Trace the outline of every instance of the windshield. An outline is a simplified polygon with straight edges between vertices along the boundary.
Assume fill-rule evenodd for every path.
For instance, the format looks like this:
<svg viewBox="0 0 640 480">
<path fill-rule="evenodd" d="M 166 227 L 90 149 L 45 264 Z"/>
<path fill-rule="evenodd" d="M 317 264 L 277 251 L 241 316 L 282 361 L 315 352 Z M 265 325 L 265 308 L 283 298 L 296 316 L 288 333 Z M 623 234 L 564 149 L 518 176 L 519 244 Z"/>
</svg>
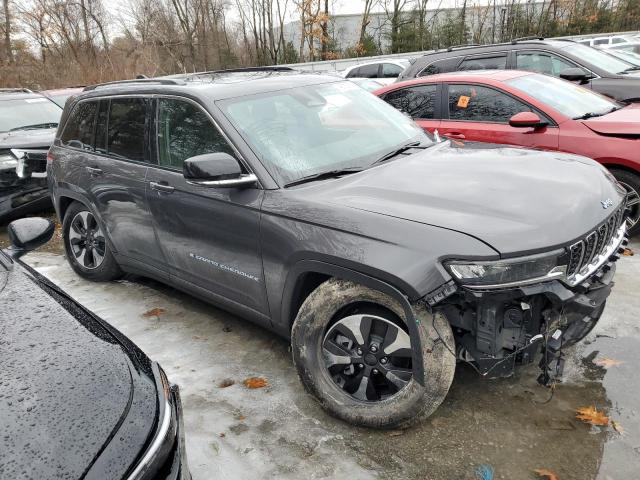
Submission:
<svg viewBox="0 0 640 480">
<path fill-rule="evenodd" d="M 614 56 L 632 64 L 633 66 L 640 67 L 640 55 L 630 51 L 620 50 L 609 50 L 606 52 Z"/>
<path fill-rule="evenodd" d="M 577 43 L 567 45 L 563 50 L 611 74 L 619 74 L 633 67 L 632 65 L 624 61 L 609 55 L 597 49 Z"/>
<path fill-rule="evenodd" d="M 604 114 L 621 107 L 621 105 L 603 96 L 570 82 L 553 77 L 539 74 L 532 74 L 514 78 L 505 82 L 528 95 L 553 108 L 565 116 L 576 119 L 589 113 Z"/>
<path fill-rule="evenodd" d="M 57 126 L 63 110 L 49 99 L 42 97 L 35 98 L 30 98 L 7 100 L 0 100 L 0 132 L 4 132 L 12 130 L 17 130 L 24 127 L 43 126 L 39 128 L 51 128 Z"/>
<path fill-rule="evenodd" d="M 221 102 L 222 110 L 247 141 L 266 167 L 284 185 L 308 176 L 338 170 L 363 168 L 370 165 L 382 156 L 412 141 L 433 142 L 412 120 L 370 93 L 348 81 L 339 81 L 235 98 Z"/>
</svg>

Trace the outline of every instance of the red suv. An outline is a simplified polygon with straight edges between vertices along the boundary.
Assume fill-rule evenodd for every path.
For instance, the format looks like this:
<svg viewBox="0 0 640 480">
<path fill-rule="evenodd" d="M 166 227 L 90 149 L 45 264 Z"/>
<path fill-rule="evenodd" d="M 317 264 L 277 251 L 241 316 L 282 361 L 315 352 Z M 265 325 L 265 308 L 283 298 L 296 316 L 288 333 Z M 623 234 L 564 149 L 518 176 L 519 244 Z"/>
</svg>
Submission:
<svg viewBox="0 0 640 480">
<path fill-rule="evenodd" d="M 440 135 L 453 139 L 486 142 L 568 152 L 590 157 L 607 166 L 619 182 L 628 190 L 629 226 L 631 233 L 637 233 L 640 228 L 640 104 L 624 105 L 570 82 L 549 76 L 530 72 L 501 70 L 456 72 L 431 76 L 394 84 L 372 92 L 390 104 L 409 115 L 423 128 L 432 133 L 437 129 Z"/>
</svg>

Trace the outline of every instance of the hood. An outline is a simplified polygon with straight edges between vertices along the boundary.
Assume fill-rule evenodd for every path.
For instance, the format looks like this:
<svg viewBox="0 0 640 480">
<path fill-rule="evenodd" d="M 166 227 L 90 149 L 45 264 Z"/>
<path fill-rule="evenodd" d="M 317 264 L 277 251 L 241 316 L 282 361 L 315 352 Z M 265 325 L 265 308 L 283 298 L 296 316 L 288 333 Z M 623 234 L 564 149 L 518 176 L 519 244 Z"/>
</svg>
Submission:
<svg viewBox="0 0 640 480">
<path fill-rule="evenodd" d="M 452 146 L 450 142 L 444 142 L 413 155 L 397 158 L 370 169 L 334 180 L 312 184 L 305 194 L 317 200 L 449 229 L 465 233 L 485 242 L 504 255 L 541 251 L 565 244 L 582 236 L 606 218 L 613 208 L 605 209 L 601 202 L 610 198 L 616 207 L 624 197 L 624 193 L 604 168 L 591 159 L 567 154 L 467 143 L 460 147 Z"/>
<path fill-rule="evenodd" d="M 640 138 L 640 104 L 631 104 L 631 105 L 603 116 L 585 120 L 582 123 L 593 131 L 602 135 L 615 136 L 628 136 Z"/>
<path fill-rule="evenodd" d="M 48 149 L 53 143 L 55 138 L 56 130 L 55 128 L 51 129 L 19 130 L 8 132 L 0 132 L 0 150 L 4 149 L 21 148 L 44 148 Z"/>
<path fill-rule="evenodd" d="M 27 471 L 35 478 L 80 478 L 123 423 L 140 389 L 142 370 L 114 337 L 75 303 L 62 297 L 54 299 L 17 266 L 10 271 L 0 272 L 0 289 L 5 284 L 0 293 L 0 346 L 4 353 L 0 357 L 0 405 L 4 432 L 0 439 L 0 449 L 3 459 L 0 464 L 8 478 L 19 478 Z M 154 388 L 149 397 L 146 409 L 150 418 L 148 425 L 153 425 L 156 397 Z M 133 456 L 137 454 L 128 443 L 122 442 Z M 142 416 L 136 419 L 140 429 L 146 419 Z"/>
</svg>

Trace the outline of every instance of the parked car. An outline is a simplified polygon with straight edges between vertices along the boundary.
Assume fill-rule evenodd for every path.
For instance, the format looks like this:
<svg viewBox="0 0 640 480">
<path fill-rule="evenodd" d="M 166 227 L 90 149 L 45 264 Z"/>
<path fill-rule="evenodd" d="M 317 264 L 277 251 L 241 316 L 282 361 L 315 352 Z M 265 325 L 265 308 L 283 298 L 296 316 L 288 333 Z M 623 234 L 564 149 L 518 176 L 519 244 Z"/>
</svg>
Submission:
<svg viewBox="0 0 640 480">
<path fill-rule="evenodd" d="M 13 221 L 8 228 L 12 246 L 8 250 L 0 251 L 0 334 L 3 352 L 0 356 L 0 409 L 3 431 L 0 441 L 0 470 L 3 478 L 74 479 L 190 479 L 184 451 L 184 433 L 178 387 L 170 384 L 161 368 L 120 332 L 87 310 L 19 259 L 24 254 L 47 242 L 54 232 L 53 222 L 40 218 L 27 218 Z"/>
<path fill-rule="evenodd" d="M 621 44 L 614 45 L 606 49 L 606 51 L 618 51 L 631 52 L 636 54 L 640 54 L 640 38 L 635 38 L 633 42 Z"/>
<path fill-rule="evenodd" d="M 410 64 L 409 60 L 403 59 L 388 59 L 372 62 L 368 62 L 353 66 L 345 70 L 342 74 L 346 79 L 360 79 L 364 78 L 371 79 L 375 79 L 385 84 L 389 84 L 396 80 L 403 70 L 407 68 Z"/>
<path fill-rule="evenodd" d="M 474 71 L 434 75 L 392 85 L 373 92 L 395 107 L 409 114 L 421 127 L 430 132 L 437 129 L 439 134 L 453 139 L 513 145 L 540 149 L 561 151 L 587 156 L 605 165 L 628 192 L 629 226 L 631 235 L 640 230 L 640 158 L 637 153 L 640 130 L 640 104 L 623 105 L 572 83 L 551 76 L 519 71 Z"/>
<path fill-rule="evenodd" d="M 615 35 L 593 36 L 586 38 L 574 38 L 572 39 L 578 43 L 594 47 L 605 48 L 610 46 L 631 43 L 638 40 L 634 34 L 613 34 Z"/>
<path fill-rule="evenodd" d="M 46 154 L 55 137 L 55 131 L 62 113 L 62 109 L 43 95 L 23 89 L 0 89 L 0 225 L 27 213 L 40 211 L 46 208 L 52 208 L 46 182 Z"/>
<path fill-rule="evenodd" d="M 507 69 L 527 70 L 563 78 L 577 83 L 616 100 L 626 102 L 640 101 L 640 72 L 638 68 L 627 62 L 613 57 L 598 49 L 589 47 L 569 40 L 515 40 L 509 43 L 471 47 L 452 48 L 424 55 L 418 59 L 398 77 L 398 81 L 440 73 L 466 70 Z"/>
<path fill-rule="evenodd" d="M 71 88 L 66 88 L 47 90 L 40 92 L 49 98 L 63 109 L 67 100 L 70 96 L 78 94 L 82 92 L 84 87 L 69 87 Z"/>
<path fill-rule="evenodd" d="M 633 52 L 635 51 L 612 49 L 607 49 L 606 53 L 629 63 L 636 67 L 640 67 L 640 54 Z"/>
<path fill-rule="evenodd" d="M 457 358 L 471 363 L 487 377 L 511 375 L 516 361 L 527 363 L 544 346 L 542 382 L 549 383 L 561 369 L 561 350 L 582 338 L 598 321 L 610 290 L 619 248 L 625 243 L 624 191 L 606 169 L 590 159 L 570 154 L 478 145 L 471 148 L 435 141 L 409 118 L 351 82 L 327 76 L 265 71 L 263 75 L 221 74 L 107 84 L 89 88 L 68 103 L 48 160 L 49 182 L 71 267 L 82 277 L 99 282 L 117 278 L 124 272 L 134 272 L 158 279 L 247 318 L 290 339 L 294 362 L 304 386 L 330 413 L 355 424 L 376 427 L 403 427 L 431 414 L 444 399 L 453 378 Z"/>
</svg>

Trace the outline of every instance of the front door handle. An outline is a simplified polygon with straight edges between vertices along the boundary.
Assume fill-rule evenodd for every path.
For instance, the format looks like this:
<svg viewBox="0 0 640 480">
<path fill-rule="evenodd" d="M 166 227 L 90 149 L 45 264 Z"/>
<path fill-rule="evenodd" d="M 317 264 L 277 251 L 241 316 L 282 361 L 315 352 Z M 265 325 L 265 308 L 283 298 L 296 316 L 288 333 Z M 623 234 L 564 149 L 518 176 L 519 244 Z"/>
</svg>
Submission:
<svg viewBox="0 0 640 480">
<path fill-rule="evenodd" d="M 85 167 L 86 171 L 92 176 L 99 176 L 103 174 L 103 172 L 100 168 L 92 167 Z"/>
<path fill-rule="evenodd" d="M 171 186 L 164 183 L 150 182 L 150 188 L 164 193 L 173 193 L 175 189 L 175 188 Z"/>
<path fill-rule="evenodd" d="M 459 132 L 451 132 L 447 133 L 445 133 L 442 135 L 448 138 L 461 140 L 465 139 L 465 135 Z"/>
</svg>

